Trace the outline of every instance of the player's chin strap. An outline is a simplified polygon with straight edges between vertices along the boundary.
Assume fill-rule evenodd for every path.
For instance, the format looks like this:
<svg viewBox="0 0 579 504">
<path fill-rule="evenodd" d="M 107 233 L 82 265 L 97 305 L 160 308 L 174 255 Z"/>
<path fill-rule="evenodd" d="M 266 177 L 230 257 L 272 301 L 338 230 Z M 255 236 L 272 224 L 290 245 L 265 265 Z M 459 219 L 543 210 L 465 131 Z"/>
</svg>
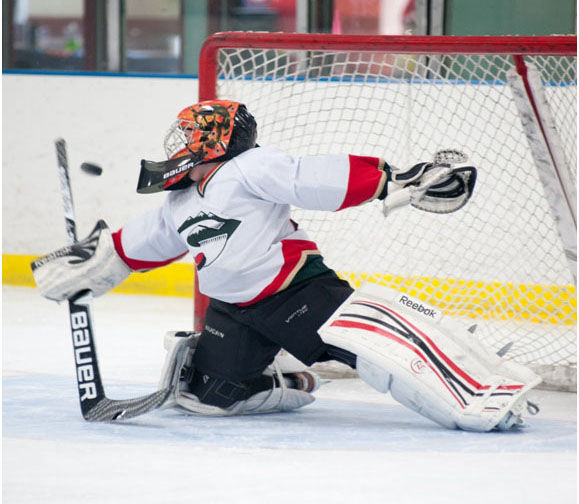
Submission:
<svg viewBox="0 0 579 504">
<path fill-rule="evenodd" d="M 436 152 L 433 163 L 424 162 L 417 164 L 406 170 L 402 170 L 386 167 L 388 179 L 387 194 L 383 202 L 383 212 L 387 217 L 394 209 L 409 205 L 421 210 L 434 213 L 450 213 L 456 211 L 464 206 L 473 193 L 477 174 L 476 168 L 472 166 L 455 166 L 464 164 L 468 159 L 465 153 L 455 149 L 447 149 Z"/>
</svg>

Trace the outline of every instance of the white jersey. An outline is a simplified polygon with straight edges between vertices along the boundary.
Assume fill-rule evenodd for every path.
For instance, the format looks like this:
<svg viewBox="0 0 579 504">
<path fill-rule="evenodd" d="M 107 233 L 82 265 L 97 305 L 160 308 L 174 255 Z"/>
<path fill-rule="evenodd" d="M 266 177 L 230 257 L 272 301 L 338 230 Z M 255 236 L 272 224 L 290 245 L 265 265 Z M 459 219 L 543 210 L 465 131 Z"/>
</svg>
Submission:
<svg viewBox="0 0 579 504">
<path fill-rule="evenodd" d="M 290 218 L 290 205 L 306 209 L 334 211 L 360 204 L 380 196 L 385 189 L 386 177 L 382 162 L 379 158 L 343 155 L 293 157 L 278 148 L 259 146 L 213 168 L 202 181 L 187 188 L 170 192 L 163 206 L 129 222 L 114 235 L 117 251 L 133 270 L 144 270 L 165 265 L 190 251 L 197 267 L 200 291 L 209 297 L 236 304 L 252 304 L 286 288 L 310 258 L 320 254 L 315 243 Z"/>
</svg>

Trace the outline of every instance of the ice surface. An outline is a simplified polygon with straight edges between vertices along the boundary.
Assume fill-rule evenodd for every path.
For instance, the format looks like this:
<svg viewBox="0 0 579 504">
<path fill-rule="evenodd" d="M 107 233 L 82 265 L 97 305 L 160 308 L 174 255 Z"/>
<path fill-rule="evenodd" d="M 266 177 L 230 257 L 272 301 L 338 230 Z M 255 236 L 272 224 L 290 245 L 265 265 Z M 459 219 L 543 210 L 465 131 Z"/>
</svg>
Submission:
<svg viewBox="0 0 579 504">
<path fill-rule="evenodd" d="M 228 418 L 193 417 L 173 410 L 160 410 L 119 424 L 86 423 L 80 415 L 65 307 L 41 299 L 33 288 L 3 287 L 3 498 L 6 503 L 176 503 L 187 502 L 220 503 L 482 503 L 575 503 L 577 495 L 576 422 L 576 395 L 539 391 L 533 395 L 542 408 L 538 416 L 529 418 L 527 428 L 514 432 L 479 434 L 445 430 L 409 411 L 355 379 L 333 380 L 316 392 L 317 402 L 294 413 Z M 154 391 L 164 357 L 163 334 L 168 329 L 188 329 L 191 324 L 191 299 L 117 295 L 108 295 L 95 300 L 94 317 L 99 361 L 108 397 L 118 400 Z"/>
</svg>

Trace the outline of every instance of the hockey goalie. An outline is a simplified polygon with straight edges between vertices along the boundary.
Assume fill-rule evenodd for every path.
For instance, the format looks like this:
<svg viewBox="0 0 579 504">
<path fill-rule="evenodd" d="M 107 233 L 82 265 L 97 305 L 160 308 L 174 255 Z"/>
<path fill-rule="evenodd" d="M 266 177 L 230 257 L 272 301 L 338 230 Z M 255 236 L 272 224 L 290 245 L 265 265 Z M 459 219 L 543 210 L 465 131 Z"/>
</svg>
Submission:
<svg viewBox="0 0 579 504">
<path fill-rule="evenodd" d="M 457 211 L 467 203 L 475 187 L 476 171 L 460 151 L 441 151 L 432 159 L 402 170 L 376 157 L 355 155 L 293 156 L 273 146 L 257 146 L 257 123 L 244 104 L 217 99 L 189 106 L 180 112 L 165 139 L 166 162 L 142 161 L 137 190 L 140 194 L 169 191 L 163 205 L 129 221 L 113 234 L 102 220 L 85 240 L 33 262 L 33 274 L 43 296 L 60 302 L 86 289 L 99 296 L 121 282 L 131 273 L 161 267 L 190 252 L 195 262 L 201 292 L 211 299 L 202 333 L 170 332 L 165 337 L 166 358 L 160 384 L 173 390 L 165 405 L 199 415 L 234 415 L 289 411 L 311 404 L 320 380 L 307 368 L 317 362 L 337 360 L 357 370 L 359 377 L 380 392 L 388 392 L 403 405 L 445 427 L 477 431 L 506 430 L 521 424 L 528 407 L 527 392 L 541 381 L 531 370 L 498 356 L 478 342 L 475 335 L 416 298 L 376 285 L 366 285 L 355 291 L 325 263 L 320 249 L 290 217 L 290 206 L 314 210 L 339 211 L 377 199 L 383 202 L 386 226 L 394 209 L 410 204 L 418 211 L 445 213 Z M 283 348 L 304 365 L 299 369 L 287 367 L 278 355 Z"/>
</svg>

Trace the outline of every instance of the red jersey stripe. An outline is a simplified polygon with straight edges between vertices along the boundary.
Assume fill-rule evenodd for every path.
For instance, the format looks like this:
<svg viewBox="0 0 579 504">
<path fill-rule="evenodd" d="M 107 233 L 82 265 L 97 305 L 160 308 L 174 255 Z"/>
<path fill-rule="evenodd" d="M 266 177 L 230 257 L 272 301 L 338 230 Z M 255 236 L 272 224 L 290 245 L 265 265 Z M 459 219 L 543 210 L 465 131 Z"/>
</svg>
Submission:
<svg viewBox="0 0 579 504">
<path fill-rule="evenodd" d="M 241 303 L 237 303 L 238 306 L 248 306 L 287 288 L 306 261 L 309 255 L 319 255 L 320 253 L 315 242 L 304 240 L 297 240 L 290 239 L 281 241 L 283 260 L 283 264 L 279 272 L 270 284 L 269 284 L 254 298 L 247 302 Z"/>
<path fill-rule="evenodd" d="M 347 188 L 345 197 L 341 205 L 337 210 L 360 205 L 365 202 L 372 200 L 379 196 L 383 189 L 387 178 L 386 173 L 383 169 L 384 161 L 379 158 L 362 156 L 349 155 L 350 168 Z"/>
<path fill-rule="evenodd" d="M 113 241 L 116 251 L 125 263 L 134 271 L 144 271 L 164 266 L 184 256 L 186 253 L 180 255 L 163 261 L 146 261 L 129 258 L 125 253 L 122 246 L 121 233 L 122 235 L 122 228 L 112 234 Z"/>
</svg>

